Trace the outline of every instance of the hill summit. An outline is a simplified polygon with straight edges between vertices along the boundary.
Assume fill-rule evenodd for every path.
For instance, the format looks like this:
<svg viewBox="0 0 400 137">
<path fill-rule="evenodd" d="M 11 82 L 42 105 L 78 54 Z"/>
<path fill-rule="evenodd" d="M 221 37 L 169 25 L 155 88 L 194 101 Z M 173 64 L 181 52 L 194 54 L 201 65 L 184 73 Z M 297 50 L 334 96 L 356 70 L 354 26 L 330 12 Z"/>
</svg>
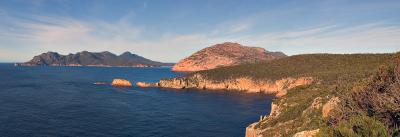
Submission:
<svg viewBox="0 0 400 137">
<path fill-rule="evenodd" d="M 255 63 L 261 61 L 268 61 L 281 58 L 287 56 L 281 52 L 270 52 L 262 48 L 258 47 L 252 47 L 244 46 L 238 43 L 226 42 L 225 43 L 213 45 L 213 46 L 205 48 L 197 52 L 186 58 L 181 60 L 176 64 L 172 68 L 173 71 L 188 72 L 204 70 L 212 69 L 220 67 L 236 65 L 248 63 Z"/>
</svg>

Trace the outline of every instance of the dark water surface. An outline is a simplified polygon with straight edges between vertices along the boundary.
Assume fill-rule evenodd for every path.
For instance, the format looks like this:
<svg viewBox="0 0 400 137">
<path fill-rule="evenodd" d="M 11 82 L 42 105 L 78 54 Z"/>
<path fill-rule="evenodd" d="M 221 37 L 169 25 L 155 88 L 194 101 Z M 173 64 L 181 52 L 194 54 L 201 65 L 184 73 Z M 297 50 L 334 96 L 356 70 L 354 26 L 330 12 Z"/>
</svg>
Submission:
<svg viewBox="0 0 400 137">
<path fill-rule="evenodd" d="M 244 136 L 245 127 L 251 123 L 258 120 L 260 115 L 268 113 L 272 98 L 267 95 L 188 90 L 184 91 L 179 91 L 153 88 L 143 89 L 135 87 L 131 88 L 115 88 L 108 85 L 94 85 L 93 83 L 99 81 L 111 82 L 113 78 L 125 78 L 134 83 L 138 81 L 156 82 L 161 78 L 173 77 L 181 74 L 170 72 L 170 68 L 122 68 L 114 67 L 110 68 L 92 67 L 15 67 L 11 64 L 0 64 L 0 136 L 92 136 L 96 137 L 117 136 L 129 136 L 138 137 L 157 136 L 174 137 L 178 136 L 189 137 L 201 137 L 214 136 L 239 137 Z"/>
</svg>

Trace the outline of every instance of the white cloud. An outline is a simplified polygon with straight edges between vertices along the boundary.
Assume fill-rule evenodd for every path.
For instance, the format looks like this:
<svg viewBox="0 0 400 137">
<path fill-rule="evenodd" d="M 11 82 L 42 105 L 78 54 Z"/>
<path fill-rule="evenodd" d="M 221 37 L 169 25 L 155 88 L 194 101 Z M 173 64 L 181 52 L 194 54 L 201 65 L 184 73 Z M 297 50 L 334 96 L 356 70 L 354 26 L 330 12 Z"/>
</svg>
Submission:
<svg viewBox="0 0 400 137">
<path fill-rule="evenodd" d="M 234 33 L 244 31 L 250 29 L 253 25 L 253 23 L 249 22 L 243 22 L 236 24 L 232 25 L 230 31 Z"/>
<path fill-rule="evenodd" d="M 312 27 L 304 29 L 292 30 L 285 30 L 278 32 L 268 32 L 245 35 L 239 35 L 241 31 L 256 29 L 254 20 L 247 20 L 236 22 L 227 22 L 222 25 L 216 25 L 215 30 L 210 33 L 165 34 L 159 34 L 160 38 L 150 39 L 144 39 L 141 37 L 146 30 L 144 26 L 133 25 L 131 21 L 135 19 L 133 12 L 115 22 L 93 21 L 84 21 L 63 17 L 31 16 L 31 19 L 23 19 L 6 16 L 6 13 L 1 13 L 0 17 L 4 17 L 7 22 L 0 23 L 0 61 L 24 61 L 28 60 L 33 56 L 48 51 L 55 51 L 64 54 L 73 53 L 84 50 L 99 52 L 100 51 L 110 51 L 118 54 L 126 51 L 130 51 L 151 59 L 168 62 L 175 62 L 203 48 L 217 43 L 221 43 L 227 41 L 238 42 L 250 46 L 257 46 L 265 48 L 272 51 L 282 51 L 291 55 L 295 54 L 323 52 L 338 53 L 377 52 L 392 52 L 400 50 L 400 25 L 390 25 L 383 23 L 379 23 L 350 26 L 345 27 L 336 25 L 331 25 Z"/>
<path fill-rule="evenodd" d="M 140 28 L 133 26 L 128 23 L 126 18 L 122 18 L 119 21 L 110 23 L 99 21 L 88 22 L 76 20 L 69 18 L 38 16 L 32 16 L 33 20 L 28 20 L 16 18 L 8 18 L 8 21 L 17 23 L 13 26 L 14 30 L 6 29 L 0 29 L 0 39 L 12 39 L 13 42 L 2 40 L 0 43 L 2 45 L 13 44 L 17 43 L 25 48 L 39 50 L 43 52 L 46 51 L 57 51 L 66 54 L 66 53 L 75 52 L 83 50 L 98 51 L 104 51 L 110 49 L 115 52 L 123 52 L 122 50 L 126 47 L 131 45 L 136 39 L 140 32 Z M 18 49 L 14 52 L 18 53 Z"/>
<path fill-rule="evenodd" d="M 392 52 L 400 50 L 400 26 L 391 26 L 386 24 L 377 23 L 373 24 L 368 24 L 364 25 L 343 27 L 333 26 L 326 26 L 313 28 L 302 30 L 297 30 L 282 32 L 267 33 L 260 36 L 254 35 L 239 38 L 253 45 L 265 47 L 268 49 L 272 49 L 281 50 L 288 54 L 315 53 L 351 53 L 374 52 Z"/>
<path fill-rule="evenodd" d="M 85 50 L 95 52 L 106 51 L 110 51 L 118 54 L 123 52 L 128 51 L 156 60 L 170 62 L 174 62 L 183 56 L 208 45 L 206 36 L 201 34 L 166 35 L 154 40 L 145 40 L 138 37 L 143 33 L 142 27 L 134 26 L 129 22 L 133 15 L 128 15 L 115 22 L 91 21 L 81 21 L 70 18 L 41 16 L 32 16 L 33 20 L 27 20 L 16 18 L 8 18 L 8 21 L 17 22 L 15 25 L 16 30 L 4 31 L 6 29 L 0 29 L 0 45 L 5 45 L 6 50 L 1 51 L 14 56 L 5 56 L 0 59 L 8 61 L 24 61 L 28 60 L 35 55 L 48 51 L 55 51 L 64 54 L 73 53 Z M 6 47 L 6 45 L 15 45 L 21 47 L 16 49 L 10 46 Z"/>
</svg>

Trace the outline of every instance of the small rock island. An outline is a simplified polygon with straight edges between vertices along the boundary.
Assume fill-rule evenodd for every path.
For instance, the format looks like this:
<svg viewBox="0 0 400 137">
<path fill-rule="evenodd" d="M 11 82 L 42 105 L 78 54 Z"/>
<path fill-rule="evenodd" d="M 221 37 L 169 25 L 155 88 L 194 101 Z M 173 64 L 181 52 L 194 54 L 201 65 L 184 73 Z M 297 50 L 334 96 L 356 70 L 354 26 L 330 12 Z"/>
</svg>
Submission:
<svg viewBox="0 0 400 137">
<path fill-rule="evenodd" d="M 132 86 L 131 82 L 125 79 L 113 79 L 112 83 L 111 84 L 112 86 L 117 87 L 132 87 Z"/>
</svg>

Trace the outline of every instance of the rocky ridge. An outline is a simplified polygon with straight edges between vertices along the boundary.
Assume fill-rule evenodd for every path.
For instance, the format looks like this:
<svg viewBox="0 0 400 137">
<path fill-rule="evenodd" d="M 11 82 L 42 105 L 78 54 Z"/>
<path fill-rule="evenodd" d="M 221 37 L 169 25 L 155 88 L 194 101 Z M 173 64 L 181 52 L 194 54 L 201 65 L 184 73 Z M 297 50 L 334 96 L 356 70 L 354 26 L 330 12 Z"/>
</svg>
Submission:
<svg viewBox="0 0 400 137">
<path fill-rule="evenodd" d="M 113 66 L 126 67 L 145 67 L 166 66 L 170 66 L 173 64 L 167 63 L 163 63 L 150 60 L 135 54 L 129 52 L 125 52 L 120 55 L 116 55 L 112 53 L 107 51 L 103 52 L 93 52 L 83 51 L 75 54 L 61 55 L 56 52 L 51 52 L 43 53 L 37 56 L 33 57 L 33 59 L 27 62 L 23 63 L 15 64 L 17 66 L 88 66 L 109 67 Z"/>
</svg>

